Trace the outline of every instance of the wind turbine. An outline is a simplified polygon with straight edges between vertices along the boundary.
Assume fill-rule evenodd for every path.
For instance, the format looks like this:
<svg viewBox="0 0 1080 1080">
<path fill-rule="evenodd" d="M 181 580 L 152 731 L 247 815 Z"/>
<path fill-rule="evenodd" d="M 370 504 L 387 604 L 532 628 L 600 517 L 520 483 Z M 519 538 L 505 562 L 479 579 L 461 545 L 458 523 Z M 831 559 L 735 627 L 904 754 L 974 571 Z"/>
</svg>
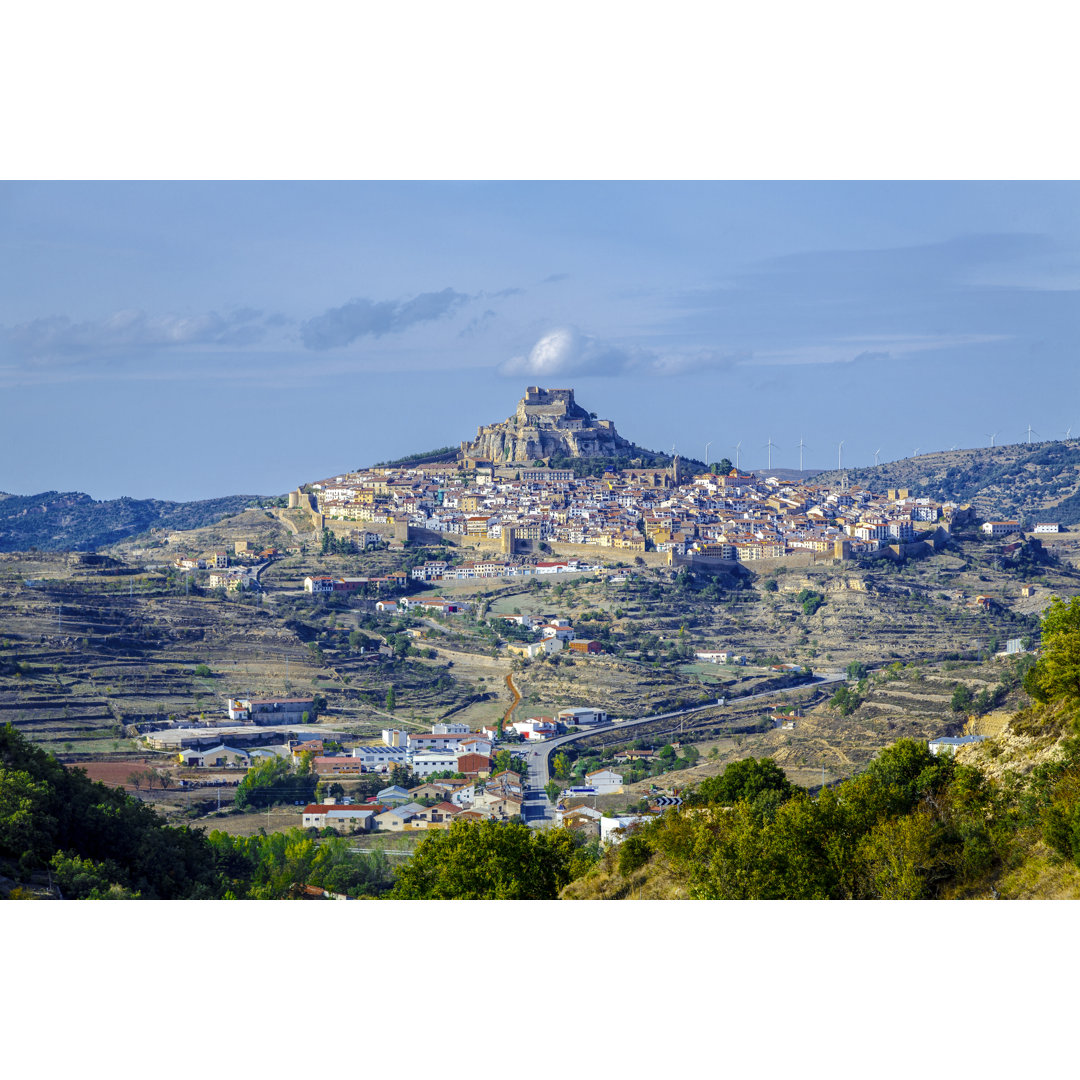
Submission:
<svg viewBox="0 0 1080 1080">
<path fill-rule="evenodd" d="M 991 448 L 995 446 L 996 433 L 985 433 L 990 439 L 990 446 Z"/>
<path fill-rule="evenodd" d="M 709 464 L 709 448 L 711 445 L 711 441 L 705 444 L 705 464 L 707 468 Z"/>
<path fill-rule="evenodd" d="M 875 467 L 877 467 L 879 463 L 879 456 L 882 448 L 880 448 L 874 452 L 875 463 Z"/>
<path fill-rule="evenodd" d="M 842 470 L 842 449 L 845 441 L 841 441 L 838 445 L 838 471 Z"/>
<path fill-rule="evenodd" d="M 1027 443 L 1030 444 L 1031 442 L 1031 435 L 1034 434 L 1038 435 L 1039 433 L 1033 429 L 1029 423 L 1027 430 Z"/>
<path fill-rule="evenodd" d="M 1064 440 L 1067 441 L 1071 438 L 1071 426 L 1069 426 L 1066 431 L 1064 435 Z"/>
<path fill-rule="evenodd" d="M 913 457 L 917 457 L 918 456 L 921 449 L 921 447 L 915 447 L 913 453 Z"/>
<path fill-rule="evenodd" d="M 768 463 L 767 467 L 771 472 L 771 455 L 772 449 L 776 447 L 776 444 L 772 443 L 771 436 L 766 445 L 768 452 Z"/>
<path fill-rule="evenodd" d="M 800 464 L 799 468 L 801 473 L 803 470 L 803 452 L 806 446 L 803 438 L 801 435 L 798 446 L 800 453 Z"/>
<path fill-rule="evenodd" d="M 735 445 L 734 449 L 736 449 L 736 471 L 740 471 L 740 456 L 741 440 Z"/>
</svg>

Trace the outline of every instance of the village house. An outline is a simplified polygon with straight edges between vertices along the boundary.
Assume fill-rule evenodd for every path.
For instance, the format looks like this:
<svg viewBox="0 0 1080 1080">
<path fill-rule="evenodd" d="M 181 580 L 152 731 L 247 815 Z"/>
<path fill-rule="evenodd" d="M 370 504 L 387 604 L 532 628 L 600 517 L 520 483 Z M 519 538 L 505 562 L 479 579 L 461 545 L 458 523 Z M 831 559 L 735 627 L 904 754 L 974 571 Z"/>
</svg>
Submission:
<svg viewBox="0 0 1080 1080">
<path fill-rule="evenodd" d="M 336 804 L 332 800 L 322 804 L 310 804 L 304 807 L 302 814 L 302 827 L 322 829 L 329 827 L 342 832 L 349 831 L 360 831 L 369 832 L 374 829 L 378 814 L 382 808 L 368 804 Z"/>
<path fill-rule="evenodd" d="M 607 712 L 596 708 L 571 707 L 560 710 L 556 716 L 557 722 L 567 726 L 581 727 L 608 722 L 609 717 Z"/>
<path fill-rule="evenodd" d="M 251 762 L 251 755 L 246 751 L 222 744 L 204 750 L 192 749 L 186 749 L 179 752 L 178 757 L 180 764 L 190 767 L 202 768 L 211 767 L 248 767 Z"/>
<path fill-rule="evenodd" d="M 253 699 L 241 699 L 229 699 L 227 713 L 230 720 L 251 722 L 255 724 L 302 723 L 306 713 L 310 720 L 314 714 L 314 698 Z"/>
<path fill-rule="evenodd" d="M 584 778 L 587 784 L 595 789 L 598 794 L 618 794 L 623 792 L 623 776 L 613 770 L 605 768 L 585 774 Z"/>
<path fill-rule="evenodd" d="M 1010 533 L 1019 531 L 1020 527 L 1019 521 L 1011 520 L 1013 521 L 987 521 L 982 524 L 981 528 L 982 532 L 992 537 L 1007 535 Z"/>
</svg>

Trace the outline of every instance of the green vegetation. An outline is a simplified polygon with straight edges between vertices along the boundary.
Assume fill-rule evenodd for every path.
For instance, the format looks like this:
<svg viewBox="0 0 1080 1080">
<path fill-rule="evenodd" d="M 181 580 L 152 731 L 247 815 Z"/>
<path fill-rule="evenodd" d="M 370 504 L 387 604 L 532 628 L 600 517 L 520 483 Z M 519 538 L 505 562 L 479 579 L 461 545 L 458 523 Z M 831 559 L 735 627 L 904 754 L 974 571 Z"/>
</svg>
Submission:
<svg viewBox="0 0 1080 1080">
<path fill-rule="evenodd" d="M 553 899 L 572 878 L 581 874 L 595 861 L 596 850 L 586 845 L 574 830 L 562 829 L 537 832 L 522 824 L 485 821 L 472 823 L 454 822 L 450 829 L 430 835 L 420 842 L 412 859 L 400 869 L 391 896 L 396 899 Z"/>
<path fill-rule="evenodd" d="M 392 873 L 385 854 L 378 850 L 362 853 L 353 850 L 351 841 L 345 837 L 332 835 L 316 838 L 313 830 L 291 829 L 286 832 L 248 837 L 233 837 L 219 831 L 212 832 L 208 839 L 216 869 L 222 876 L 226 899 L 283 899 L 296 895 L 298 887 L 307 885 L 350 897 L 374 896 L 386 891 L 391 883 Z"/>
<path fill-rule="evenodd" d="M 459 448 L 447 446 L 424 452 L 416 453 L 392 460 L 377 462 L 371 468 L 392 467 L 397 467 L 430 463 L 445 459 L 455 459 Z"/>
<path fill-rule="evenodd" d="M 692 806 L 719 805 L 730 806 L 741 800 L 752 802 L 766 794 L 779 796 L 781 800 L 789 798 L 795 790 L 780 767 L 770 758 L 747 758 L 730 763 L 720 775 L 705 780 L 687 796 L 687 803 Z"/>
<path fill-rule="evenodd" d="M 295 771 L 287 760 L 275 757 L 253 765 L 238 785 L 235 796 L 235 806 L 241 810 L 249 806 L 265 807 L 277 802 L 310 802 L 314 796 L 317 777 L 310 769 L 310 764 L 302 761 Z"/>
<path fill-rule="evenodd" d="M 804 588 L 796 595 L 796 600 L 802 607 L 804 614 L 808 616 L 815 614 L 825 601 L 824 595 L 816 591 Z"/>
<path fill-rule="evenodd" d="M 948 755 L 933 756 L 924 742 L 904 738 L 881 752 L 862 773 L 813 797 L 790 783 L 771 759 L 739 761 L 687 794 L 692 813 L 671 812 L 639 829 L 622 847 L 609 854 L 566 894 L 575 897 L 626 895 L 625 879 L 633 874 L 640 890 L 643 873 L 666 883 L 667 891 L 694 898 L 745 899 L 924 899 L 986 896 L 1024 880 L 1026 867 L 1046 864 L 1045 852 L 1080 869 L 1080 602 L 1055 603 L 1045 619 L 1042 657 L 1023 677 L 1024 664 L 1013 665 L 1003 681 L 1011 684 L 1022 677 L 1041 700 L 1014 718 L 1014 730 L 1045 739 L 1072 730 L 1057 742 L 1055 753 L 1026 775 L 1010 770 L 997 779 Z M 974 705 L 969 691 L 954 695 L 954 704 Z M 991 757 L 1001 751 L 988 743 Z"/>
<path fill-rule="evenodd" d="M 202 832 L 170 827 L 149 807 L 114 788 L 91 782 L 81 770 L 68 770 L 42 750 L 29 744 L 11 725 L 0 728 L 0 866 L 5 874 L 21 882 L 50 872 L 66 898 L 204 899 L 223 895 L 208 844 Z"/>
<path fill-rule="evenodd" d="M 848 716 L 858 708 L 862 701 L 860 694 L 843 684 L 836 691 L 828 704 L 838 711 L 841 716 Z"/>
<path fill-rule="evenodd" d="M 1060 700 L 1073 710 L 1080 702 L 1080 597 L 1074 597 L 1068 604 L 1055 597 L 1043 620 L 1041 656 L 1038 662 L 1027 671 L 1023 681 L 1024 688 L 1032 698 L 1040 702 Z"/>
<path fill-rule="evenodd" d="M 528 771 L 528 767 L 527 763 L 524 759 L 513 756 L 508 749 L 502 749 L 497 752 L 495 758 L 494 773 L 498 773 L 507 770 L 515 772 L 522 776 L 526 775 Z"/>
<path fill-rule="evenodd" d="M 600 477 L 607 471 L 617 472 L 628 469 L 661 469 L 670 468 L 674 460 L 672 455 L 632 446 L 616 455 L 588 457 L 584 458 L 554 455 L 549 459 L 549 467 L 553 469 L 572 470 L 576 477 Z M 680 474 L 684 468 L 689 476 L 709 471 L 704 463 L 695 459 L 680 457 Z"/>
</svg>

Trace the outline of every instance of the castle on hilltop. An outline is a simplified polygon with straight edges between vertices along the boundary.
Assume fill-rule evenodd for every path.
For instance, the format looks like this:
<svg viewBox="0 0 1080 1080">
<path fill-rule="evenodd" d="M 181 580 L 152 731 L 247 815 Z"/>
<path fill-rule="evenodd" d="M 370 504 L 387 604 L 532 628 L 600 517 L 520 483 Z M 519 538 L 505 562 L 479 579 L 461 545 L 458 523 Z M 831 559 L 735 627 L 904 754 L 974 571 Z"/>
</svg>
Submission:
<svg viewBox="0 0 1080 1080">
<path fill-rule="evenodd" d="M 461 443 L 460 456 L 465 461 L 489 461 L 495 464 L 510 463 L 527 463 L 556 456 L 580 457 L 611 456 L 618 450 L 629 449 L 632 444 L 618 435 L 612 421 L 598 419 L 576 403 L 573 389 L 546 389 L 531 385 L 519 401 L 514 415 L 501 423 L 479 426 L 475 440 Z"/>
</svg>

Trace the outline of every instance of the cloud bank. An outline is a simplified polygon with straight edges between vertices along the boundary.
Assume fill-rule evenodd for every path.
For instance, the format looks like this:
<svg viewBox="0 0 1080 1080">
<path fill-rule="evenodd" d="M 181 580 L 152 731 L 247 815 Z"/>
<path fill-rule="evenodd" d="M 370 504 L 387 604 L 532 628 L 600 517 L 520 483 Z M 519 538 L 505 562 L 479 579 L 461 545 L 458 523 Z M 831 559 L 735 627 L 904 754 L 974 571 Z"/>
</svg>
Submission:
<svg viewBox="0 0 1080 1080">
<path fill-rule="evenodd" d="M 402 332 L 417 324 L 433 321 L 450 315 L 472 297 L 447 288 L 439 292 L 421 293 L 407 301 L 374 301 L 364 298 L 354 299 L 339 307 L 332 308 L 302 324 L 300 329 L 301 341 L 307 349 L 320 351 L 347 346 L 362 337 L 375 337 Z"/>
<path fill-rule="evenodd" d="M 102 321 L 76 322 L 64 316 L 44 317 L 0 330 L 0 336 L 11 353 L 20 358 L 37 360 L 95 353 L 199 345 L 240 346 L 255 344 L 265 336 L 267 326 L 275 323 L 275 317 L 264 318 L 261 310 L 242 308 L 223 315 L 215 311 L 197 315 L 176 315 L 150 316 L 139 310 L 121 311 Z"/>
</svg>

